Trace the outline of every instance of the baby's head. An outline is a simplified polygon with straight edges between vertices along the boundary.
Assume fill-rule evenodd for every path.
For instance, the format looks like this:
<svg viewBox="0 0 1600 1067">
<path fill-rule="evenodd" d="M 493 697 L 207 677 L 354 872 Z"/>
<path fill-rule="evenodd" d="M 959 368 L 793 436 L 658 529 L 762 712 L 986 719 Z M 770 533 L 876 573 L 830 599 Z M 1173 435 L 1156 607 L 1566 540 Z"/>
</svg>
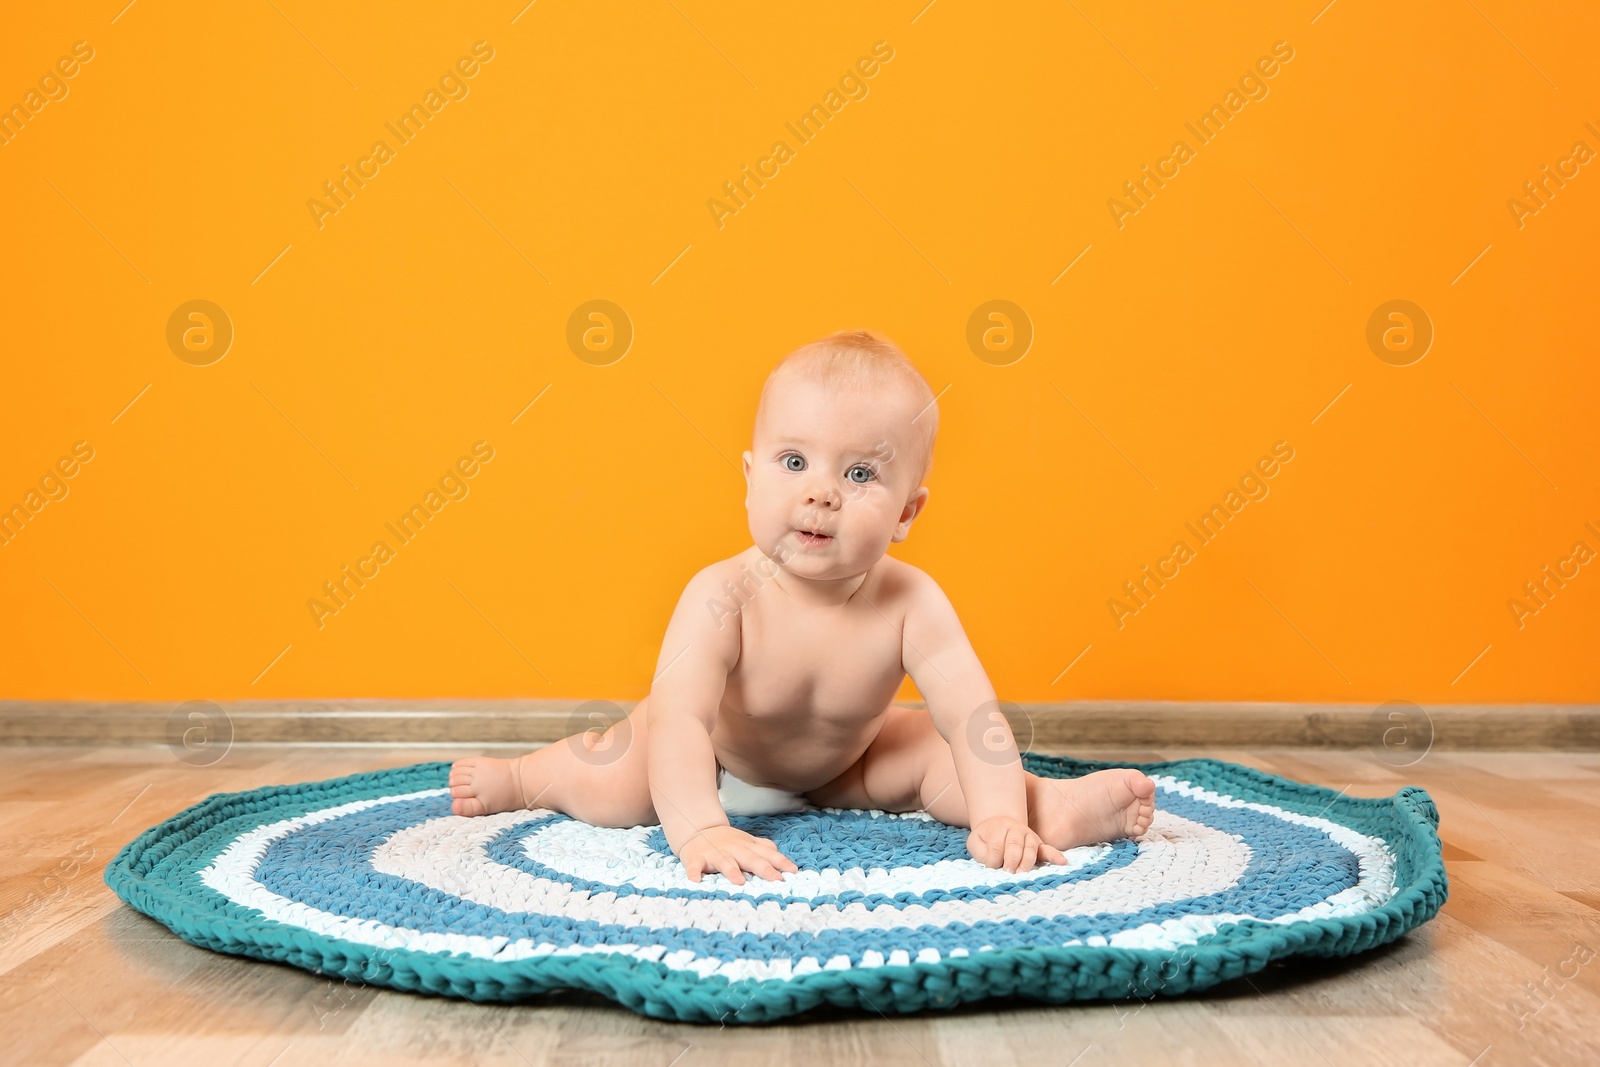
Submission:
<svg viewBox="0 0 1600 1067">
<path fill-rule="evenodd" d="M 930 469 L 939 416 L 932 389 L 901 351 L 887 340 L 866 331 L 841 332 L 799 348 L 781 361 L 766 380 L 756 415 L 752 449 L 743 455 L 750 529 L 757 546 L 784 569 L 800 577 L 823 580 L 846 578 L 864 573 L 881 558 L 890 543 L 904 541 L 930 493 L 922 483 Z M 805 530 L 827 535 L 821 540 L 806 537 Z"/>
</svg>

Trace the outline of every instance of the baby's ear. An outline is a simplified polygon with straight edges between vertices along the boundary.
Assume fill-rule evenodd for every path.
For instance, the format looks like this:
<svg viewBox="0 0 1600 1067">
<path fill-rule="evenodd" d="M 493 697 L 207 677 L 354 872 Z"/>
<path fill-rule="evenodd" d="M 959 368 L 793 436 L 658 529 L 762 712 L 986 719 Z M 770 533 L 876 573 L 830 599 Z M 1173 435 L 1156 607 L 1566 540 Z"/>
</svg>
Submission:
<svg viewBox="0 0 1600 1067">
<path fill-rule="evenodd" d="M 898 543 L 905 540 L 909 533 L 910 526 L 915 519 L 926 507 L 930 492 L 927 486 L 921 486 L 913 495 L 903 508 L 895 534 L 891 540 Z"/>
</svg>

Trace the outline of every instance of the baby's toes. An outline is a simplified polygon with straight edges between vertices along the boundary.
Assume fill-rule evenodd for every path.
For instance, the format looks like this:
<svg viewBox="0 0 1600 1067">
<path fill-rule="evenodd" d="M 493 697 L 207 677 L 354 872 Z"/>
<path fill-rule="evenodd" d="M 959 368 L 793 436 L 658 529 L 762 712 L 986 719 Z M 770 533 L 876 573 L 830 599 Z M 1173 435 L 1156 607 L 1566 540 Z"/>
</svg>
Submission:
<svg viewBox="0 0 1600 1067">
<path fill-rule="evenodd" d="M 452 800 L 451 809 L 454 815 L 461 816 L 474 817 L 487 814 L 487 807 L 479 798 L 469 795 L 464 796 L 457 796 Z"/>
<path fill-rule="evenodd" d="M 460 816 L 475 816 L 487 813 L 487 807 L 479 797 L 474 769 L 469 766 L 463 766 L 458 770 L 453 768 L 450 779 L 449 791 L 452 798 L 451 809 L 453 814 Z"/>
<path fill-rule="evenodd" d="M 1155 790 L 1154 781 L 1144 774 L 1131 768 L 1125 768 L 1121 770 L 1121 778 L 1118 784 L 1127 790 L 1130 800 L 1134 802 L 1142 801 L 1152 797 Z"/>
</svg>

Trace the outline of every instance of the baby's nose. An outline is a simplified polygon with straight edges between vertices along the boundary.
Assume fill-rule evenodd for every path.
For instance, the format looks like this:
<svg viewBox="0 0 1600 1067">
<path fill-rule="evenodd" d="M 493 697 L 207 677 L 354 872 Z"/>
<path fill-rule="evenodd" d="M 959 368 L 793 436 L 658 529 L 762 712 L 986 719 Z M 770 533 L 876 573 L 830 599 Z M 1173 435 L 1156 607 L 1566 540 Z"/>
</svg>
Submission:
<svg viewBox="0 0 1600 1067">
<path fill-rule="evenodd" d="M 841 495 L 832 483 L 818 485 L 812 485 L 809 490 L 806 499 L 807 504 L 817 506 L 831 508 L 837 508 L 841 499 Z"/>
</svg>

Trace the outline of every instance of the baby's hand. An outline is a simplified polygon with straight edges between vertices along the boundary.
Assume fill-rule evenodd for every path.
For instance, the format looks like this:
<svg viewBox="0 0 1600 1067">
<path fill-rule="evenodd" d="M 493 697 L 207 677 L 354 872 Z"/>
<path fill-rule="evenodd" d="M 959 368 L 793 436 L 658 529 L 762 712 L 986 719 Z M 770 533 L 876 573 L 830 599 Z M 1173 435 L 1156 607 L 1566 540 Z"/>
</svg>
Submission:
<svg viewBox="0 0 1600 1067">
<path fill-rule="evenodd" d="M 1039 859 L 1058 864 L 1067 863 L 1063 853 L 1046 843 L 1024 822 L 1008 816 L 993 816 L 972 828 L 966 844 L 974 859 L 990 868 L 1002 866 L 1008 871 L 1031 870 Z"/>
<path fill-rule="evenodd" d="M 773 842 L 728 825 L 718 825 L 699 832 L 683 845 L 678 852 L 691 881 L 699 882 L 705 872 L 720 871 L 736 884 L 743 884 L 745 870 L 769 880 L 779 880 L 781 871 L 797 872 L 798 867 L 778 850 Z"/>
</svg>

